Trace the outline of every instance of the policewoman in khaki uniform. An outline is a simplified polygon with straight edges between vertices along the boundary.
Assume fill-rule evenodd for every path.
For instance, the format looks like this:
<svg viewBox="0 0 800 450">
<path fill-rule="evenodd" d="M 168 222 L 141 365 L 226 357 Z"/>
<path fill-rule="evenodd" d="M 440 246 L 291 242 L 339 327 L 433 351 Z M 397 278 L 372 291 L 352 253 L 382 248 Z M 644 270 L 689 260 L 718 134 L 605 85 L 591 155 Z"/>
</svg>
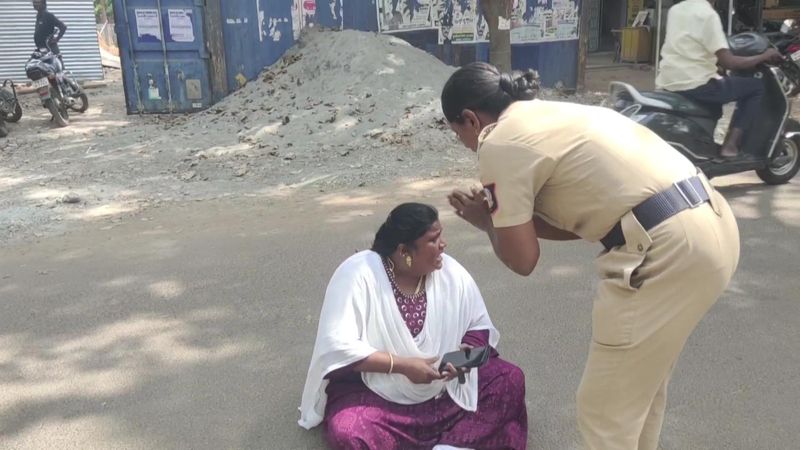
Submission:
<svg viewBox="0 0 800 450">
<path fill-rule="evenodd" d="M 726 201 L 691 163 L 650 130 L 607 108 L 534 100 L 537 88 L 534 73 L 501 74 L 491 65 L 475 62 L 456 71 L 442 90 L 443 113 L 462 142 L 478 154 L 480 177 L 485 189 L 451 193 L 450 202 L 460 216 L 487 233 L 498 257 L 517 274 L 529 275 L 539 263 L 539 239 L 565 240 L 582 239 L 602 245 L 596 264 L 600 280 L 594 300 L 592 342 L 577 398 L 578 424 L 587 447 L 594 450 L 657 450 L 665 410 L 667 386 L 680 352 L 694 328 L 726 288 L 739 262 L 739 237 L 736 221 Z"/>
</svg>

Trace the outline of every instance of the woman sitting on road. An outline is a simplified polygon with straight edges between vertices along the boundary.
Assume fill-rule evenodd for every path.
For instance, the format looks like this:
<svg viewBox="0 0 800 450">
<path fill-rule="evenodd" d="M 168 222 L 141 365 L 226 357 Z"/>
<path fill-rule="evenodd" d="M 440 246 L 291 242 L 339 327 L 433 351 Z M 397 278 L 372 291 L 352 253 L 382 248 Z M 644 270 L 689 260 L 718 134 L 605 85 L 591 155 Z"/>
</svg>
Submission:
<svg viewBox="0 0 800 450">
<path fill-rule="evenodd" d="M 525 449 L 527 437 L 524 375 L 518 367 L 499 358 L 494 349 L 487 363 L 478 369 L 465 374 L 466 384 L 460 384 L 451 365 L 445 373 L 438 372 L 438 362 L 444 354 L 465 347 L 496 346 L 499 336 L 490 319 L 478 288 L 469 273 L 456 261 L 443 253 L 446 246 L 436 209 L 423 204 L 407 203 L 396 207 L 376 234 L 372 249 L 355 254 L 339 266 L 329 283 L 322 308 L 317 337 L 302 399 L 300 426 L 309 429 L 323 423 L 327 442 L 333 449 L 428 449 L 435 448 Z"/>
</svg>

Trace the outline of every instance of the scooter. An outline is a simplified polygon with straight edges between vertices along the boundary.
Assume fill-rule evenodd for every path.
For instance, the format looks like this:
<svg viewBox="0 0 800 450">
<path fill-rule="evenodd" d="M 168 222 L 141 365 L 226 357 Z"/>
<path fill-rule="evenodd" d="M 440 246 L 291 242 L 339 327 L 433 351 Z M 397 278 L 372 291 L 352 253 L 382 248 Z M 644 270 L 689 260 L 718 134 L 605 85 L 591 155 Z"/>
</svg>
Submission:
<svg viewBox="0 0 800 450">
<path fill-rule="evenodd" d="M 776 185 L 786 183 L 794 177 L 800 169 L 800 123 L 789 117 L 791 108 L 789 96 L 796 94 L 800 79 L 791 79 L 781 67 L 785 67 L 790 74 L 798 73 L 787 66 L 796 67 L 794 61 L 788 59 L 776 67 L 761 66 L 749 73 L 737 73 L 738 76 L 748 76 L 763 80 L 765 93 L 757 123 L 745 134 L 737 158 L 719 158 L 720 146 L 714 141 L 714 132 L 721 115 L 679 94 L 665 91 L 641 92 L 627 83 L 615 82 L 610 83 L 610 97 L 611 107 L 652 130 L 689 159 L 710 178 L 753 170 L 767 184 Z M 737 56 L 754 56 L 765 52 L 772 45 L 765 36 L 755 33 L 742 33 L 729 38 L 730 50 Z"/>
</svg>

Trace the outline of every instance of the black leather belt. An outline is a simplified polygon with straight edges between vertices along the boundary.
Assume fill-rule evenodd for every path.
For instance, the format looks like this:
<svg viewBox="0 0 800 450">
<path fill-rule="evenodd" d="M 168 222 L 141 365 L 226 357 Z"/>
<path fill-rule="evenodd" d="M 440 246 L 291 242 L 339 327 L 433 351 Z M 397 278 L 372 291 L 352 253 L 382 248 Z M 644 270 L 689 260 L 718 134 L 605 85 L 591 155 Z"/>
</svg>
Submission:
<svg viewBox="0 0 800 450">
<path fill-rule="evenodd" d="M 686 209 L 697 207 L 709 201 L 709 195 L 699 177 L 695 176 L 675 183 L 668 189 L 652 196 L 632 209 L 634 215 L 645 230 L 649 230 L 665 220 Z M 600 240 L 604 247 L 608 250 L 625 244 L 625 239 L 620 222 L 617 222 L 608 234 Z"/>
</svg>

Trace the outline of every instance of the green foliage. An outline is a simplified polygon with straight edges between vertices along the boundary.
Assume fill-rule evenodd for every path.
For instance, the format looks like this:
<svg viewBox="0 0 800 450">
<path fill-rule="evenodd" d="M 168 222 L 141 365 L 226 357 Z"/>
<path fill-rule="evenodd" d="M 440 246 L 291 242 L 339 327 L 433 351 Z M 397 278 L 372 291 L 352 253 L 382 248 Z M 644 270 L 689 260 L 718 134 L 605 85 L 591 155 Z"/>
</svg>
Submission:
<svg viewBox="0 0 800 450">
<path fill-rule="evenodd" d="M 114 21 L 113 12 L 113 0 L 94 0 L 94 4 L 95 14 L 98 19 L 102 18 L 103 7 L 105 4 L 105 10 L 108 21 L 112 22 Z"/>
</svg>

